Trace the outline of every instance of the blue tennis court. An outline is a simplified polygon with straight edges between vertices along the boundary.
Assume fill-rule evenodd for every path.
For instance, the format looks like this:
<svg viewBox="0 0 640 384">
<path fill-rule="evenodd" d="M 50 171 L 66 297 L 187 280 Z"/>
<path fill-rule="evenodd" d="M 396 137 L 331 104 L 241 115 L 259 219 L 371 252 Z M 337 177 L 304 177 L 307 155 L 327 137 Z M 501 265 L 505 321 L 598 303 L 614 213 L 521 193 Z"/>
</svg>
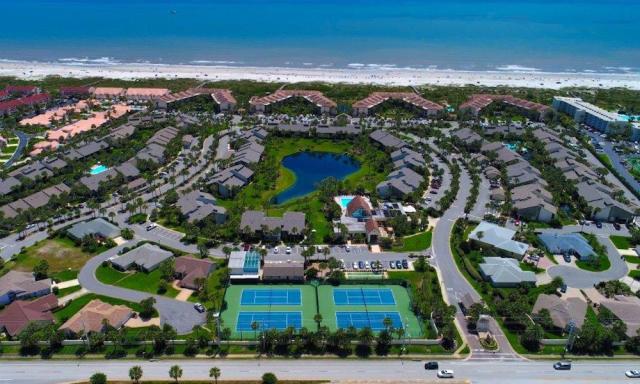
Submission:
<svg viewBox="0 0 640 384">
<path fill-rule="evenodd" d="M 241 305 L 301 305 L 301 293 L 300 289 L 243 289 L 241 297 Z"/>
<path fill-rule="evenodd" d="M 299 330 L 302 326 L 302 312 L 246 312 L 240 311 L 238 317 L 236 331 L 240 332 L 245 331 L 254 331 L 252 328 L 252 323 L 256 322 L 258 325 L 258 330 L 274 329 L 283 330 L 289 327 L 293 327 Z"/>
<path fill-rule="evenodd" d="M 347 289 L 333 288 L 333 296 L 335 305 L 395 305 L 396 303 L 391 289 L 385 288 L 345 288 Z"/>
<path fill-rule="evenodd" d="M 337 327 L 345 329 L 352 326 L 358 329 L 369 327 L 374 331 L 380 331 L 386 329 L 384 325 L 384 319 L 387 318 L 391 319 L 393 328 L 402 328 L 403 324 L 400 316 L 398 312 L 366 312 L 336 312 Z"/>
</svg>

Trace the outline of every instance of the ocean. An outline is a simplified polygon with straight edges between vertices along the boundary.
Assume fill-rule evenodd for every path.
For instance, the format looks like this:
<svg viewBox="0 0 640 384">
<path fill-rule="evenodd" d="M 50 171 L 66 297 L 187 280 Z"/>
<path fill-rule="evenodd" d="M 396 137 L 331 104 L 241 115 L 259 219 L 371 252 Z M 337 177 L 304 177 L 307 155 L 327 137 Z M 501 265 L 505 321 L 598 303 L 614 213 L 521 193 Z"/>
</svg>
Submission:
<svg viewBox="0 0 640 384">
<path fill-rule="evenodd" d="M 619 73 L 640 72 L 640 1 L 636 0 L 502 0 L 484 1 L 462 0 L 430 0 L 416 1 L 394 0 L 270 0 L 154 0 L 0 0 L 3 6 L 3 25 L 0 31 L 0 59 L 86 64 L 139 63 L 330 68 L 422 68 L 487 71 L 530 71 Z"/>
</svg>

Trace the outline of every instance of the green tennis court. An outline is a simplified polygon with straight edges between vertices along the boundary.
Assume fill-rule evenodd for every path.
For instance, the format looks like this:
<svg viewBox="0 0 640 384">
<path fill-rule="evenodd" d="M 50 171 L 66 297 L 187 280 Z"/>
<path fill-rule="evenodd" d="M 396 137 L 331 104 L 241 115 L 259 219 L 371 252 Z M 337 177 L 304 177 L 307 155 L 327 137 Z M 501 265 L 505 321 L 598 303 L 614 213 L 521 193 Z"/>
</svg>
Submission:
<svg viewBox="0 0 640 384">
<path fill-rule="evenodd" d="M 409 295 L 405 287 L 397 285 L 344 285 L 337 287 L 326 285 L 318 286 L 319 311 L 323 319 L 322 323 L 334 331 L 341 327 L 352 325 L 358 327 L 370 326 L 374 331 L 380 329 L 379 324 L 385 317 L 389 317 L 394 325 L 401 323 L 405 330 L 406 337 L 422 337 L 423 333 L 419 321 L 411 309 Z M 390 291 L 394 300 L 376 300 L 348 301 L 355 304 L 346 305 L 341 296 L 345 289 L 355 292 L 385 292 Z M 338 296 L 338 304 L 334 301 Z"/>
<path fill-rule="evenodd" d="M 224 299 L 227 307 L 221 312 L 222 327 L 231 329 L 231 338 L 240 340 L 255 339 L 260 331 L 252 331 L 250 323 L 256 322 L 260 325 L 276 329 L 291 326 L 295 328 L 305 327 L 314 331 L 318 328 L 313 318 L 317 314 L 316 293 L 314 286 L 308 285 L 277 284 L 279 285 L 232 285 L 228 287 Z M 275 292 L 277 296 L 284 292 L 287 292 L 287 300 L 272 300 Z M 269 297 L 269 300 L 253 300 L 257 298 Z M 285 313 L 287 317 L 286 321 L 279 320 Z M 289 318 L 295 312 L 295 319 Z M 295 296 L 294 300 L 289 299 L 291 295 Z"/>
</svg>

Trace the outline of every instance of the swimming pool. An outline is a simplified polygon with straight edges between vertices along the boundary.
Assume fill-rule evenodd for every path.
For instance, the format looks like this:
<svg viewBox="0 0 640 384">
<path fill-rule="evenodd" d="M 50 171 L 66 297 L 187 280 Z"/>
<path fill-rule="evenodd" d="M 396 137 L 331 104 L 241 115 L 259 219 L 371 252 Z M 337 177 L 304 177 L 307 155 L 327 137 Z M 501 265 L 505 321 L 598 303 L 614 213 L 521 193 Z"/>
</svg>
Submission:
<svg viewBox="0 0 640 384">
<path fill-rule="evenodd" d="M 518 145 L 514 143 L 504 143 L 504 146 L 510 150 L 517 153 Z"/>
<path fill-rule="evenodd" d="M 97 165 L 92 166 L 89 172 L 92 175 L 96 175 L 108 170 L 108 167 L 104 166 L 106 165 L 99 164 L 95 164 Z"/>
<path fill-rule="evenodd" d="M 346 209 L 348 205 L 354 197 L 352 196 L 341 196 L 340 198 L 339 196 L 340 205 L 342 209 Z"/>
</svg>

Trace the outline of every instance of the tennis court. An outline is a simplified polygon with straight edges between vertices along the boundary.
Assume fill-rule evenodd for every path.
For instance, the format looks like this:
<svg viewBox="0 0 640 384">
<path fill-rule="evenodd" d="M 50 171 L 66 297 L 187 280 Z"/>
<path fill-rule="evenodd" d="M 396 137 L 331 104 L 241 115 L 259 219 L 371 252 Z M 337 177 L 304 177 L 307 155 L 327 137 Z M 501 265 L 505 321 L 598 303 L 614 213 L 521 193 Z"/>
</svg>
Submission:
<svg viewBox="0 0 640 384">
<path fill-rule="evenodd" d="M 380 311 L 368 312 L 350 311 L 348 312 L 336 312 L 336 322 L 338 327 L 346 329 L 351 326 L 355 327 L 357 329 L 361 329 L 367 327 L 371 328 L 374 331 L 380 331 L 385 330 L 384 319 L 388 318 L 391 320 L 393 328 L 403 328 L 403 323 L 399 313 L 397 312 L 384 312 Z"/>
<path fill-rule="evenodd" d="M 231 338 L 235 340 L 254 340 L 258 335 L 251 327 L 251 323 L 256 322 L 261 326 L 257 331 L 269 329 L 285 329 L 290 325 L 297 329 L 304 327 L 311 329 L 317 328 L 314 318 L 317 313 L 316 294 L 316 289 L 312 285 L 290 284 L 264 285 L 247 284 L 233 284 L 226 289 L 223 309 L 220 316 L 223 326 L 232 330 Z"/>
<path fill-rule="evenodd" d="M 375 332 L 379 332 L 385 328 L 383 323 L 385 318 L 390 318 L 394 328 L 404 328 L 406 337 L 422 337 L 424 333 L 420 321 L 412 310 L 409 293 L 404 286 L 389 284 L 360 284 L 354 285 L 347 284 L 340 286 L 322 285 L 318 286 L 318 299 L 319 312 L 322 317 L 322 324 L 326 326 L 332 331 L 353 326 L 359 329 L 369 327 Z"/>
<path fill-rule="evenodd" d="M 333 291 L 334 304 L 339 306 L 352 305 L 395 305 L 395 300 L 391 289 L 383 288 L 347 288 L 343 289 L 335 288 Z"/>
<path fill-rule="evenodd" d="M 300 289 L 243 289 L 241 297 L 241 305 L 299 305 L 301 304 L 301 293 Z"/>
<path fill-rule="evenodd" d="M 283 330 L 292 327 L 299 330 L 302 326 L 302 312 L 247 312 L 241 311 L 238 315 L 236 331 L 243 332 L 253 331 L 252 325 L 254 322 L 258 325 L 257 330 L 263 330 L 272 329 Z"/>
</svg>

